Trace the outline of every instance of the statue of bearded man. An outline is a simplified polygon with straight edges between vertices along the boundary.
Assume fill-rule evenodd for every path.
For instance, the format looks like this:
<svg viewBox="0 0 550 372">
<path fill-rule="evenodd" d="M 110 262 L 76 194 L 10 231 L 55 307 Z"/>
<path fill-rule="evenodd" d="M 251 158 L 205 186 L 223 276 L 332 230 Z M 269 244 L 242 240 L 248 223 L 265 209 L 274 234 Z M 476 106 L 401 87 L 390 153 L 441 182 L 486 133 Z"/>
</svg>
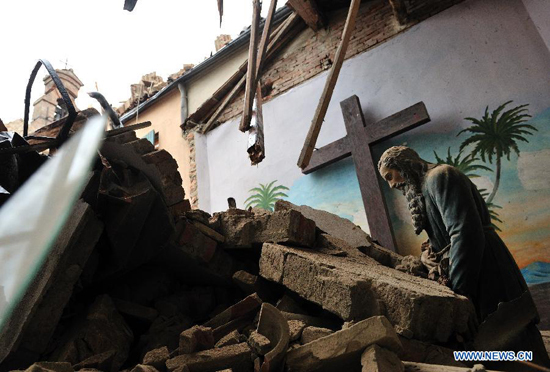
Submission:
<svg viewBox="0 0 550 372">
<path fill-rule="evenodd" d="M 390 187 L 400 190 L 407 199 L 416 235 L 426 230 L 434 255 L 445 252 L 448 257 L 448 272 L 449 286 L 457 293 L 468 297 L 473 302 L 480 324 L 490 314 L 496 311 L 499 303 L 512 301 L 524 295 L 531 297 L 527 285 L 518 267 L 511 254 L 492 226 L 489 212 L 484 200 L 471 180 L 456 168 L 445 164 L 438 165 L 422 160 L 415 151 L 405 146 L 394 146 L 385 151 L 378 164 L 380 174 Z M 539 321 L 536 315 L 530 327 L 529 338 L 540 339 L 540 334 L 534 324 Z M 545 365 L 549 357 L 545 355 L 541 362 Z"/>
</svg>

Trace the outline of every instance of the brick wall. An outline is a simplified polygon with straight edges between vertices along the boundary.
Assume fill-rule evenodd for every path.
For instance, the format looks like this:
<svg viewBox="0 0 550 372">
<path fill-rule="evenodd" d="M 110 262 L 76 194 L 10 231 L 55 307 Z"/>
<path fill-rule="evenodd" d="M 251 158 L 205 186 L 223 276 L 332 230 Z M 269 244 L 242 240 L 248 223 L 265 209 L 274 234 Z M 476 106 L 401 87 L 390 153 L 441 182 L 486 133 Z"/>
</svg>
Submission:
<svg viewBox="0 0 550 372">
<path fill-rule="evenodd" d="M 267 94 L 263 100 L 267 101 L 288 90 L 312 78 L 330 67 L 340 40 L 347 14 L 347 9 L 343 9 L 327 14 L 329 21 L 327 29 L 315 33 L 310 29 L 305 30 L 265 67 L 262 77 L 262 84 Z M 444 10 L 455 4 L 464 0 L 410 0 L 405 2 L 409 13 L 409 22 L 403 26 L 399 25 L 393 13 L 388 0 L 375 0 L 362 3 L 358 16 L 355 29 L 346 54 L 347 59 L 375 47 L 423 20 Z M 218 119 L 222 123 L 242 114 L 244 91 L 234 99 Z"/>
<path fill-rule="evenodd" d="M 190 185 L 189 196 L 188 196 L 191 205 L 194 209 L 198 208 L 198 196 L 197 173 L 196 158 L 195 135 L 195 131 L 191 130 L 184 134 L 184 138 L 186 139 L 189 144 L 189 162 L 190 166 L 189 173 Z"/>
</svg>

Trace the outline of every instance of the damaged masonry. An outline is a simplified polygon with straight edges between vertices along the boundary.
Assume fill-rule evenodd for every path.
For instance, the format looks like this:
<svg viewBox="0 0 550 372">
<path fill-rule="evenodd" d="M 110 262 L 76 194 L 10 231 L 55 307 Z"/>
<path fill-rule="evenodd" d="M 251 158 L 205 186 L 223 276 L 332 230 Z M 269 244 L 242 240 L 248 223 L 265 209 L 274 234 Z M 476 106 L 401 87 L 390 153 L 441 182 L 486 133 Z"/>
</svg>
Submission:
<svg viewBox="0 0 550 372">
<path fill-rule="evenodd" d="M 191 210 L 178 181 L 177 165 L 168 152 L 159 150 L 127 128 L 125 132 L 117 134 L 120 129 L 108 131 L 81 197 L 72 208 L 71 215 L 56 240 L 48 260 L 16 309 L 16 315 L 5 323 L 0 340 L 3 371 L 27 369 L 58 371 L 281 371 L 315 371 L 346 367 L 349 371 L 430 370 L 429 364 L 438 364 L 438 370 L 467 370 L 467 366 L 454 361 L 451 350 L 440 345 L 453 345 L 466 333 L 474 310 L 468 299 L 435 282 L 400 271 L 402 257 L 380 246 L 350 222 L 330 213 L 279 201 L 274 211 L 230 209 L 211 215 L 200 210 Z"/>
<path fill-rule="evenodd" d="M 513 278 L 483 244 L 488 236 L 498 238 L 493 199 L 500 182 L 501 158 L 496 166 L 496 182 L 488 199 L 469 183 L 485 221 L 474 237 L 464 226 L 452 231 L 445 224 L 450 220 L 464 223 L 476 217 L 451 212 L 439 226 L 425 217 L 441 216 L 432 204 L 428 214 L 423 207 L 434 199 L 447 206 L 465 205 L 456 194 L 444 198 L 453 181 L 420 198 L 424 180 L 403 180 L 411 175 L 380 155 L 381 144 L 406 142 L 399 136 L 423 130 L 428 142 L 443 133 L 442 120 L 456 121 L 473 103 L 456 94 L 448 108 L 425 92 L 441 97 L 455 83 L 430 88 L 432 78 L 409 82 L 408 72 L 418 63 L 427 73 L 434 66 L 424 59 L 380 57 L 376 54 L 432 56 L 425 45 L 445 42 L 453 47 L 438 54 L 455 57 L 467 48 L 441 30 L 458 36 L 471 50 L 473 42 L 455 29 L 486 31 L 498 39 L 481 0 L 347 0 L 290 0 L 281 8 L 276 1 L 252 0 L 252 25 L 231 42 L 231 35 L 219 35 L 215 54 L 196 66 L 187 65 L 166 80 L 152 72 L 131 87 L 132 97 L 114 110 L 101 92 L 87 93 L 101 104 L 103 115 L 93 108 L 79 110 L 75 103 L 81 83 L 71 69 L 56 70 L 42 59 L 32 72 L 26 94 L 24 118 L 0 128 L 0 371 L 125 372 L 492 371 L 498 370 L 545 371 L 549 346 L 547 286 L 540 286 L 537 296 L 513 294 Z M 461 261 L 452 245 L 461 231 L 472 237 L 460 249 L 484 253 L 478 284 L 487 284 L 479 296 L 453 285 L 451 267 Z M 385 191 L 402 190 L 415 231 L 441 232 L 443 244 L 422 243 L 421 256 L 399 244 L 413 235 L 395 228 L 393 216 L 402 212 Z M 456 351 L 534 350 L 535 358 L 512 362 L 458 361 Z M 45 95 L 36 102 L 30 121 L 30 89 L 41 65 L 48 70 Z M 461 146 L 456 163 L 492 171 Z M 520 125 L 530 117 L 524 103 L 511 110 Z M 415 170 L 449 169 L 430 146 L 438 161 Z M 473 261 L 460 266 L 461 279 L 476 282 L 465 268 L 477 267 Z M 480 315 L 480 299 L 487 299 L 497 310 Z M 140 12 L 141 1 L 125 0 L 124 10 Z M 223 20 L 223 0 L 217 0 L 216 23 Z M 541 194 L 546 184 L 538 178 L 529 185 Z M 498 282 L 510 298 L 501 298 L 490 281 Z M 515 0 L 497 10 L 516 14 Z M 414 38 L 430 32 L 437 38 L 423 36 L 419 47 Z M 398 145 L 394 160 L 409 149 Z M 261 15 L 262 4 L 270 4 L 264 19 Z M 502 250 L 513 264 L 518 257 Z M 524 158 L 540 156 L 539 147 Z M 450 76 L 463 70 L 445 68 Z M 546 97 L 533 87 L 532 96 Z M 351 183 L 357 195 L 349 197 Z M 394 49 L 408 43 L 400 54 Z M 517 275 L 526 286 L 518 266 Z"/>
</svg>

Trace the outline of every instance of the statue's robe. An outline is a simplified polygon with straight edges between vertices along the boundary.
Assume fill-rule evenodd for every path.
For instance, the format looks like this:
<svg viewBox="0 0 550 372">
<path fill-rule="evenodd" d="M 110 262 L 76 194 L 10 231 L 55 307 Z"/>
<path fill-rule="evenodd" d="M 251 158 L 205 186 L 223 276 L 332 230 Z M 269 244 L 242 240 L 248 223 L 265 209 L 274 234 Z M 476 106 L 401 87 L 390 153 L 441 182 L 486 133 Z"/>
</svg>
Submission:
<svg viewBox="0 0 550 372">
<path fill-rule="evenodd" d="M 492 227 L 489 211 L 483 198 L 476 187 L 469 178 L 452 166 L 446 165 L 439 165 L 428 169 L 421 189 L 426 202 L 427 222 L 426 230 L 434 251 L 439 252 L 450 244 L 449 259 L 449 277 L 452 289 L 457 293 L 468 296 L 474 303 L 480 322 L 496 310 L 499 302 L 507 302 L 518 298 L 528 289 L 525 281 L 514 259 L 504 243 Z"/>
<path fill-rule="evenodd" d="M 540 320 L 525 281 L 515 261 L 505 244 L 491 226 L 490 214 L 483 198 L 470 179 L 454 167 L 447 165 L 430 165 L 423 182 L 422 189 L 426 204 L 427 222 L 426 230 L 434 251 L 438 253 L 450 244 L 449 257 L 449 276 L 451 287 L 455 292 L 469 297 L 475 305 L 479 323 L 483 321 L 492 313 L 496 311 L 499 303 L 513 301 L 526 293 L 529 298 L 528 304 L 534 308 L 517 310 L 536 314 L 531 323 L 512 340 L 504 341 L 505 350 L 533 350 L 533 362 L 550 368 L 550 361 L 540 334 L 535 324 Z M 516 365 L 512 370 L 523 370 Z M 494 338 L 501 338 L 497 333 Z"/>
</svg>

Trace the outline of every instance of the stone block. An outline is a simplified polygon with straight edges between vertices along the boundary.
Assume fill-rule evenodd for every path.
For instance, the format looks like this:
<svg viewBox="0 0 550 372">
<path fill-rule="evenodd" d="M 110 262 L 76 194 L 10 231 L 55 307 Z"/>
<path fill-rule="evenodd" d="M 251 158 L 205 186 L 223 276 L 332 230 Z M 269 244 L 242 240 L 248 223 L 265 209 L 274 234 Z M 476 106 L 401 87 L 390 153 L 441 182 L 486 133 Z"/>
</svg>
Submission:
<svg viewBox="0 0 550 372">
<path fill-rule="evenodd" d="M 298 206 L 284 200 L 278 200 L 275 205 L 275 211 L 285 211 L 292 210 L 300 212 L 305 217 L 314 221 L 317 227 L 322 231 L 345 241 L 354 248 L 365 246 L 370 246 L 372 242 L 370 236 L 359 227 L 354 224 L 349 220 L 332 213 L 312 208 L 308 206 Z"/>
<path fill-rule="evenodd" d="M 208 327 L 200 326 L 195 326 L 191 328 L 184 331 L 180 334 L 179 343 L 179 350 L 178 348 L 180 354 L 189 354 L 214 347 L 214 337 L 212 332 L 212 328 Z"/>
<path fill-rule="evenodd" d="M 466 332 L 469 317 L 474 316 L 474 307 L 468 299 L 435 282 L 412 276 L 379 264 L 374 260 L 367 257 L 359 261 L 349 257 L 327 256 L 314 251 L 266 243 L 262 247 L 260 262 L 260 275 L 267 279 L 282 284 L 302 297 L 321 306 L 346 321 L 363 319 L 376 315 L 386 315 L 399 333 L 406 333 L 419 340 L 446 342 L 453 334 Z"/>
<path fill-rule="evenodd" d="M 236 330 L 234 330 L 221 338 L 214 346 L 218 348 L 226 346 L 233 345 L 246 341 L 246 337 L 242 335 Z"/>
<path fill-rule="evenodd" d="M 306 325 L 303 321 L 297 320 L 288 320 L 287 322 L 289 326 L 290 336 L 290 341 L 292 342 L 297 340 L 301 338 L 303 330 L 305 329 Z"/>
<path fill-rule="evenodd" d="M 260 231 L 256 238 L 256 243 L 267 242 L 271 242 L 288 244 L 307 247 L 313 247 L 315 242 L 316 234 L 316 225 L 311 219 L 305 218 L 301 213 L 291 210 L 285 211 L 275 212 L 269 216 L 267 224 L 262 231 Z"/>
<path fill-rule="evenodd" d="M 146 353 L 143 359 L 142 364 L 149 365 L 154 367 L 161 372 L 164 368 L 165 370 L 165 365 L 166 361 L 170 358 L 170 353 L 167 346 L 165 346 L 160 348 L 152 350 Z"/>
<path fill-rule="evenodd" d="M 220 348 L 215 348 L 191 354 L 180 355 L 167 361 L 166 365 L 169 371 L 174 371 L 184 365 L 188 367 L 190 371 L 197 372 L 206 372 L 215 371 L 223 369 L 231 368 L 235 371 L 248 371 L 252 369 L 252 351 L 246 342 L 241 344 L 232 345 Z"/>
<path fill-rule="evenodd" d="M 314 341 L 291 350 L 287 354 L 287 359 L 286 363 L 288 372 L 298 371 L 303 372 L 314 371 L 322 368 L 324 370 L 346 370 L 343 366 L 354 365 L 359 365 L 362 353 L 364 349 L 371 345 L 376 344 L 397 352 L 402 348 L 399 339 L 392 326 L 386 318 L 381 316 L 376 316 L 359 322 L 347 329 L 336 332 L 328 336 L 320 338 Z"/>
<path fill-rule="evenodd" d="M 220 232 L 226 237 L 225 247 L 229 249 L 232 248 L 249 248 L 260 245 L 264 242 L 272 242 L 290 244 L 299 246 L 314 247 L 316 230 L 314 222 L 306 218 L 296 211 L 283 211 L 272 213 L 255 213 L 233 209 L 214 215 L 220 222 Z"/>
<path fill-rule="evenodd" d="M 318 327 L 309 326 L 304 329 L 303 329 L 301 337 L 301 344 L 306 344 L 316 340 L 334 333 L 334 331 L 330 330 L 330 329 Z"/>
<path fill-rule="evenodd" d="M 404 372 L 404 365 L 394 352 L 374 344 L 368 347 L 361 356 L 362 372 L 384 372 L 388 371 L 397 372 Z"/>
<path fill-rule="evenodd" d="M 269 339 L 256 331 L 253 331 L 248 339 L 248 343 L 251 348 L 258 354 L 262 356 L 269 352 L 272 347 Z"/>
</svg>

